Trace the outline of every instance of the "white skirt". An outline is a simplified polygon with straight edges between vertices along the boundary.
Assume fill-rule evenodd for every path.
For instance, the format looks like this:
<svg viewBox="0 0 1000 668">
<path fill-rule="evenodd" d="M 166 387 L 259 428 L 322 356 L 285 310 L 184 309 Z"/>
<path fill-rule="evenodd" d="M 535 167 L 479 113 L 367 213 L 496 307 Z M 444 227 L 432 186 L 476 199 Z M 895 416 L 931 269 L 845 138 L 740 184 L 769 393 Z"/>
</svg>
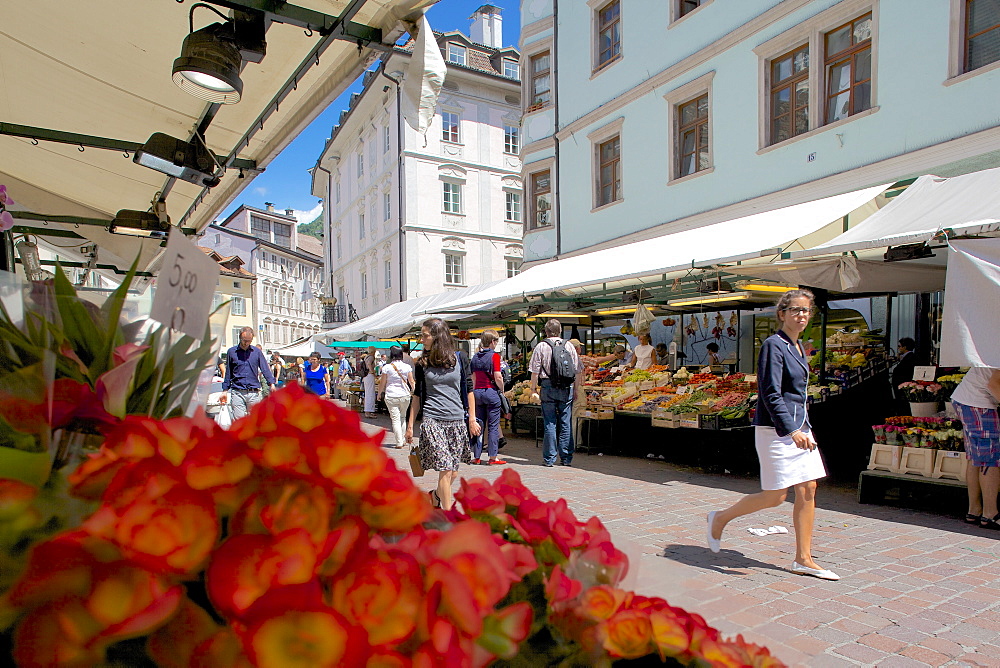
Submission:
<svg viewBox="0 0 1000 668">
<path fill-rule="evenodd" d="M 824 478 L 827 474 L 819 449 L 805 450 L 797 447 L 790 436 L 779 437 L 773 427 L 755 426 L 755 444 L 760 464 L 761 486 L 762 490 L 777 490 L 786 489 L 800 483 Z M 811 431 L 802 430 L 811 438 Z"/>
</svg>

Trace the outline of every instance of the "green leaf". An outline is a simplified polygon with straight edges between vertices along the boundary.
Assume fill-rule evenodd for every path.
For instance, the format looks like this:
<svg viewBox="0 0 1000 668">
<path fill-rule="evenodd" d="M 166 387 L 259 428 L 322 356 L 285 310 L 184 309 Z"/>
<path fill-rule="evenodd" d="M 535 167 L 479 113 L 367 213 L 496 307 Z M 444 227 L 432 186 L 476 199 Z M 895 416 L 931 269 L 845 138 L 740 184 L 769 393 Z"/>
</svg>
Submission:
<svg viewBox="0 0 1000 668">
<path fill-rule="evenodd" d="M 92 385 L 96 378 L 107 369 L 107 361 L 100 360 L 101 350 L 104 343 L 104 333 L 100 331 L 61 268 L 57 265 L 54 284 L 57 310 L 62 321 L 60 331 L 90 370 L 88 374 Z"/>
<path fill-rule="evenodd" d="M 105 343 L 98 358 L 103 362 L 105 370 L 112 368 L 113 356 L 113 351 L 119 346 L 125 343 L 120 321 L 122 309 L 137 269 L 139 258 L 138 254 L 125 277 L 119 286 L 108 298 L 102 306 L 100 311 L 106 324 Z"/>
</svg>

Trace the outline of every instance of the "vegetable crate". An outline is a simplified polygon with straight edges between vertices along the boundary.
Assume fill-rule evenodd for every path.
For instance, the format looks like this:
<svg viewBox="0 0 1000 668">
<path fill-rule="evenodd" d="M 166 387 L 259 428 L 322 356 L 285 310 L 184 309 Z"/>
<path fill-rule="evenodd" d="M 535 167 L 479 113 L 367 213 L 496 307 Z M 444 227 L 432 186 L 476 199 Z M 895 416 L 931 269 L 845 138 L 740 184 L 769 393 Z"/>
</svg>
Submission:
<svg viewBox="0 0 1000 668">
<path fill-rule="evenodd" d="M 902 446 L 881 444 L 876 443 L 872 445 L 872 449 L 868 466 L 868 470 L 882 470 L 895 473 L 899 473 L 901 464 Z"/>
<path fill-rule="evenodd" d="M 930 477 L 935 478 L 944 478 L 962 481 L 965 479 L 965 474 L 967 458 L 966 453 L 953 451 L 937 450 L 933 471 Z"/>
<path fill-rule="evenodd" d="M 900 464 L 900 473 L 907 474 L 914 474 L 925 477 L 931 477 L 934 469 L 937 450 L 928 448 L 917 448 L 903 446 Z"/>
</svg>

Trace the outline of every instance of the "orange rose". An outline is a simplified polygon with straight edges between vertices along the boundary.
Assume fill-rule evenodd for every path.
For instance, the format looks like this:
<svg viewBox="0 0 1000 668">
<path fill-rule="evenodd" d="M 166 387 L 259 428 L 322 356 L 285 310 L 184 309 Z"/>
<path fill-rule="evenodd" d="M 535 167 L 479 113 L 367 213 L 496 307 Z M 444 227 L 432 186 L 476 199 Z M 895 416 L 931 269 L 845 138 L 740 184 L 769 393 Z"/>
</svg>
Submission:
<svg viewBox="0 0 1000 668">
<path fill-rule="evenodd" d="M 303 479 L 276 475 L 266 479 L 261 486 L 260 490 L 248 498 L 232 519 L 231 528 L 232 533 L 265 533 L 276 535 L 292 529 L 303 529 L 307 531 L 316 549 L 323 553 L 329 535 L 331 518 L 335 511 L 334 502 L 327 490 L 310 484 Z"/>
<path fill-rule="evenodd" d="M 358 494 L 363 493 L 380 475 L 387 467 L 389 460 L 376 441 L 362 433 L 354 436 L 342 435 L 333 429 L 332 437 L 315 444 L 316 471 L 323 477 L 333 483 L 335 487 Z"/>
<path fill-rule="evenodd" d="M 291 610 L 260 620 L 248 629 L 245 635 L 245 646 L 254 664 L 261 668 L 319 668 L 358 665 L 363 659 L 362 644 L 351 637 L 351 628 L 343 618 L 332 610 L 315 609 L 311 610 Z"/>
<path fill-rule="evenodd" d="M 627 592 L 607 586 L 596 586 L 588 589 L 582 593 L 578 606 L 578 611 L 580 615 L 595 621 L 602 621 L 610 618 L 621 609 L 627 598 Z"/>
<path fill-rule="evenodd" d="M 368 487 L 362 495 L 360 509 L 361 516 L 370 527 L 377 530 L 399 533 L 407 532 L 418 526 L 430 516 L 431 508 L 426 494 L 417 488 L 409 474 L 398 469 L 392 460 L 388 460 L 384 470 Z"/>
<path fill-rule="evenodd" d="M 369 644 L 374 646 L 397 644 L 406 640 L 414 631 L 423 593 L 423 583 L 419 565 L 412 556 L 399 550 L 380 550 L 361 553 L 332 583 L 332 606 L 348 620 L 362 627 L 367 631 Z"/>
<path fill-rule="evenodd" d="M 680 617 L 671 609 L 665 609 L 650 612 L 649 616 L 652 632 L 652 640 L 662 660 L 666 660 L 667 657 L 680 657 L 688 650 L 691 643 L 691 637 L 684 619 Z"/>
<path fill-rule="evenodd" d="M 621 610 L 606 621 L 598 625 L 598 634 L 601 640 L 603 648 L 614 658 L 638 658 L 649 654 L 651 649 L 652 629 L 649 617 L 646 613 L 634 610 Z"/>
</svg>

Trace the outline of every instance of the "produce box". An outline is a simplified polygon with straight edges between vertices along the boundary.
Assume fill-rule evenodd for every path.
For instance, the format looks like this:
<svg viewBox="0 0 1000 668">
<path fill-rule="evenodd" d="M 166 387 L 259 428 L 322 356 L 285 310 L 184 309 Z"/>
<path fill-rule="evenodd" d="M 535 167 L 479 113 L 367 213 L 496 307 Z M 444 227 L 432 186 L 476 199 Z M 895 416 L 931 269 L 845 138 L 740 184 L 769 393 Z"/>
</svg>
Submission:
<svg viewBox="0 0 1000 668">
<path fill-rule="evenodd" d="M 687 412 L 676 415 L 678 422 L 677 427 L 698 429 L 700 427 L 699 414 L 698 412 Z"/>
<path fill-rule="evenodd" d="M 725 418 L 720 415 L 718 419 L 718 429 L 729 429 L 750 426 L 750 416 L 748 414 L 742 417 L 732 418 Z"/>
<path fill-rule="evenodd" d="M 652 426 L 667 428 L 675 428 L 679 426 L 679 417 L 665 409 L 659 408 L 654 410 L 651 414 L 652 420 Z"/>
<path fill-rule="evenodd" d="M 714 430 L 719 430 L 719 417 L 717 413 L 699 413 L 699 423 L 698 427 L 701 429 Z"/>
<path fill-rule="evenodd" d="M 638 390 L 643 391 L 650 390 L 657 386 L 655 380 L 649 380 L 645 381 L 638 382 Z"/>
<path fill-rule="evenodd" d="M 603 408 L 592 412 L 592 419 L 601 420 L 614 419 L 616 413 L 611 409 Z"/>
</svg>

